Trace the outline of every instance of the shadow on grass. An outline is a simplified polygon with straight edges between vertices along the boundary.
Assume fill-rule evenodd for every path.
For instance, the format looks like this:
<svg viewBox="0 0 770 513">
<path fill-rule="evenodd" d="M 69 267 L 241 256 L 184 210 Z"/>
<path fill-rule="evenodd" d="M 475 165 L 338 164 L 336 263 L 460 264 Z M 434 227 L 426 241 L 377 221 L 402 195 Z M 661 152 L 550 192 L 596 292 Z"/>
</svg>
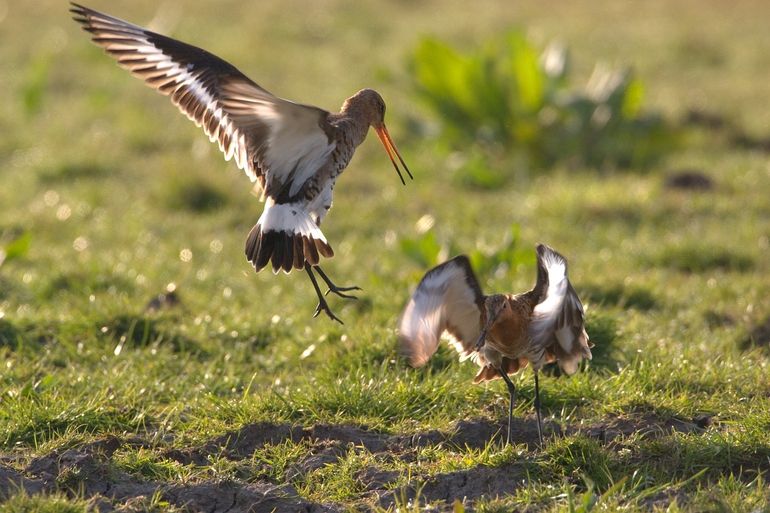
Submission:
<svg viewBox="0 0 770 513">
<path fill-rule="evenodd" d="M 766 350 L 770 351 L 770 317 L 768 317 L 754 326 L 746 337 L 739 341 L 739 346 L 741 350 L 748 350 L 753 348 L 760 347 Z"/>
<path fill-rule="evenodd" d="M 51 168 L 45 168 L 38 173 L 38 179 L 42 182 L 46 183 L 71 182 L 81 179 L 86 179 L 91 180 L 109 176 L 108 170 L 97 164 L 81 162 L 65 162 Z"/>
<path fill-rule="evenodd" d="M 754 267 L 755 263 L 751 257 L 744 253 L 739 252 L 729 248 L 723 248 L 700 245 L 685 245 L 674 247 L 664 248 L 661 252 L 648 258 L 648 263 L 656 266 L 670 268 L 687 273 L 699 273 L 716 270 L 739 272 L 745 272 L 750 270 Z"/>
<path fill-rule="evenodd" d="M 703 315 L 704 320 L 711 331 L 712 330 L 727 327 L 735 326 L 737 322 L 736 318 L 731 314 L 711 309 L 708 309 Z"/>
<path fill-rule="evenodd" d="M 79 295 L 111 291 L 114 290 L 131 292 L 135 286 L 134 281 L 115 275 L 109 275 L 103 272 L 90 272 L 79 270 L 62 272 L 50 278 L 48 282 L 44 284 L 38 293 L 39 300 L 50 300 L 60 293 L 71 293 Z"/>
<path fill-rule="evenodd" d="M 124 314 L 105 320 L 99 321 L 94 324 L 96 339 L 108 337 L 120 345 L 122 350 L 128 347 L 145 347 L 153 345 L 170 347 L 174 352 L 182 352 L 205 357 L 207 354 L 196 341 L 177 332 L 160 318 L 151 318 L 140 315 Z M 81 337 L 84 331 L 89 331 L 88 324 L 74 323 L 15 323 L 7 319 L 0 319 L 0 347 L 7 347 L 14 351 L 24 348 L 36 351 L 43 345 L 60 338 L 66 340 L 75 335 Z"/>
<path fill-rule="evenodd" d="M 639 287 L 629 288 L 619 284 L 608 285 L 589 284 L 580 287 L 580 294 L 586 303 L 595 303 L 604 306 L 612 306 L 620 308 L 632 308 L 642 311 L 646 311 L 654 309 L 658 307 L 658 301 L 650 291 L 644 288 Z"/>
<path fill-rule="evenodd" d="M 188 176 L 184 178 L 173 178 L 167 181 L 160 193 L 165 206 L 173 210 L 184 210 L 197 213 L 207 213 L 221 208 L 229 202 L 229 196 L 218 186 L 213 184 L 207 180 L 194 176 Z"/>
<path fill-rule="evenodd" d="M 719 113 L 710 111 L 691 109 L 681 124 L 686 127 L 699 127 L 722 135 L 726 137 L 727 143 L 734 147 L 746 150 L 757 151 L 765 153 L 770 153 L 770 136 L 755 136 L 749 134 L 735 122 Z"/>
<path fill-rule="evenodd" d="M 618 334 L 617 322 L 613 316 L 599 312 L 587 313 L 586 326 L 586 331 L 593 346 L 591 350 L 592 358 L 589 365 L 585 360 L 581 363 L 581 372 L 588 365 L 596 368 L 616 371 L 620 362 L 624 360 L 623 356 L 615 344 Z M 557 377 L 563 374 L 557 363 L 552 363 L 544 366 L 542 370 L 544 374 Z"/>
<path fill-rule="evenodd" d="M 110 337 L 116 340 L 122 351 L 126 346 L 133 347 L 145 347 L 151 345 L 161 345 L 168 346 L 175 352 L 182 352 L 199 355 L 205 355 L 205 352 L 196 341 L 164 326 L 160 319 L 147 317 L 140 315 L 123 314 L 109 319 L 97 322 L 95 326 L 99 333 Z"/>
<path fill-rule="evenodd" d="M 0 300 L 7 299 L 17 294 L 18 292 L 18 288 L 16 285 L 16 283 L 0 275 Z"/>
<path fill-rule="evenodd" d="M 54 340 L 59 329 L 59 325 L 55 323 L 46 324 L 26 321 L 22 322 L 12 322 L 9 318 L 0 319 L 0 347 L 7 347 L 13 351 L 19 351 L 26 350 L 37 351 L 39 347 Z"/>
<path fill-rule="evenodd" d="M 4 319 L 0 319 L 0 347 L 8 347 L 12 350 L 16 350 L 19 343 L 19 339 L 21 335 L 19 331 L 15 326 L 15 325 L 8 320 Z"/>
<path fill-rule="evenodd" d="M 589 335 L 590 340 L 595 346 L 591 349 L 593 357 L 591 361 L 591 366 L 594 367 L 616 370 L 618 363 L 623 359 L 621 354 L 615 343 L 618 336 L 618 328 L 616 319 L 612 316 L 601 312 L 594 312 L 587 315 L 586 324 L 586 330 Z"/>
<path fill-rule="evenodd" d="M 728 474 L 753 479 L 759 473 L 770 471 L 770 447 L 754 444 L 718 434 L 707 432 L 701 435 L 694 433 L 681 434 L 642 441 L 628 456 L 628 463 L 642 462 L 641 468 L 646 468 L 645 475 L 667 482 L 674 478 L 687 478 L 698 472 L 704 472 L 702 480 L 707 482 Z"/>
</svg>

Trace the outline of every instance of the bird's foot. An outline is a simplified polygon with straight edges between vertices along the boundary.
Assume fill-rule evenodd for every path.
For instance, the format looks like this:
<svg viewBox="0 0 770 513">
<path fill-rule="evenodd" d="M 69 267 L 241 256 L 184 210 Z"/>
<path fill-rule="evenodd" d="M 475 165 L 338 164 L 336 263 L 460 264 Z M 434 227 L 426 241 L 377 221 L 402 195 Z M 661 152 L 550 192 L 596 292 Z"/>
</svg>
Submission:
<svg viewBox="0 0 770 513">
<path fill-rule="evenodd" d="M 357 300 L 358 298 L 357 296 L 346 294 L 343 292 L 354 291 L 359 291 L 363 290 L 358 286 L 342 287 L 338 287 L 334 284 L 330 284 L 328 289 L 325 294 L 326 297 L 330 292 L 335 294 L 340 297 L 347 299 L 352 299 Z"/>
<path fill-rule="evenodd" d="M 343 287 L 339 287 L 335 285 L 322 269 L 316 265 L 315 268 L 318 273 L 329 288 L 324 295 L 328 295 L 330 292 L 335 294 L 339 296 L 346 299 L 358 299 L 357 297 L 352 295 L 346 294 L 344 292 L 359 290 L 363 290 L 357 286 Z"/>
<path fill-rule="evenodd" d="M 340 323 L 344 325 L 343 321 L 336 316 L 332 311 L 323 297 L 319 296 L 319 302 L 317 306 L 313 315 L 314 318 L 318 317 L 318 315 L 323 311 L 331 319 Z"/>
<path fill-rule="evenodd" d="M 321 292 L 316 279 L 314 275 L 310 264 L 306 263 L 305 265 L 305 269 L 310 279 L 319 301 L 319 302 L 312 317 L 316 318 L 323 310 L 329 318 L 342 324 L 344 324 L 331 310 L 329 306 Z M 328 278 L 324 280 L 331 286 L 334 284 L 329 284 Z M 322 271 L 318 268 L 319 272 L 323 277 Z"/>
</svg>

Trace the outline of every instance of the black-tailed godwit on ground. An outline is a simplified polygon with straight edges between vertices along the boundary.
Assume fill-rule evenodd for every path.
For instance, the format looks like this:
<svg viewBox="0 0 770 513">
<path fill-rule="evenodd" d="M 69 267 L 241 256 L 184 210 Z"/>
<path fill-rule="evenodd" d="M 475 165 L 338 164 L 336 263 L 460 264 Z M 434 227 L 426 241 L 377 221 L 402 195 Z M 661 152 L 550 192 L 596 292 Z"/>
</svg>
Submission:
<svg viewBox="0 0 770 513">
<path fill-rule="evenodd" d="M 583 307 L 567 276 L 567 263 L 563 256 L 547 246 L 537 245 L 537 280 L 533 290 L 519 294 L 484 294 L 466 256 L 458 256 L 430 270 L 421 281 L 407 305 L 399 323 L 399 337 L 403 354 L 408 357 L 411 365 L 417 367 L 424 365 L 437 349 L 441 335 L 447 331 L 451 343 L 464 360 L 469 358 L 481 367 L 473 382 L 477 383 L 501 377 L 506 383 L 510 396 L 507 441 L 511 441 L 515 387 L 509 376 L 531 363 L 535 378 L 535 402 L 539 438 L 542 446 L 542 423 L 540 407 L 538 372 L 545 363 L 556 361 L 567 374 L 575 373 L 582 358 L 591 359 L 589 340 L 584 325 Z"/>
</svg>

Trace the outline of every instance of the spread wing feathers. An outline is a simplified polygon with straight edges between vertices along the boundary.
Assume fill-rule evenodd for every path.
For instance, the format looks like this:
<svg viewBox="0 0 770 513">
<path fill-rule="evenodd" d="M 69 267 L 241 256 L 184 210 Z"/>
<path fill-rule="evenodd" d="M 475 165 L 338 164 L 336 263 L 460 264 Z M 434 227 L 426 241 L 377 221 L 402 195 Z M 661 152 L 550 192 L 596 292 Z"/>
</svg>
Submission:
<svg viewBox="0 0 770 513">
<path fill-rule="evenodd" d="M 544 268 L 547 281 L 547 287 L 541 301 L 535 306 L 529 329 L 529 336 L 531 340 L 529 359 L 537 370 L 545 363 L 554 358 L 568 375 L 574 373 L 581 359 L 592 357 L 584 324 L 584 309 L 567 276 L 567 263 L 563 256 L 547 246 L 541 244 L 537 246 L 538 266 Z"/>
<path fill-rule="evenodd" d="M 402 352 L 409 360 L 413 367 L 423 366 L 436 350 L 441 336 L 445 331 L 449 333 L 452 344 L 461 355 L 461 360 L 475 355 L 475 344 L 481 332 L 481 310 L 483 303 L 483 294 L 466 256 L 460 255 L 432 269 L 424 276 L 408 303 L 399 322 L 399 338 Z"/>
<path fill-rule="evenodd" d="M 227 160 L 233 159 L 253 182 L 259 182 L 264 194 L 277 196 L 288 183 L 293 194 L 297 192 L 306 179 L 326 161 L 335 147 L 320 125 L 329 113 L 315 107 L 298 104 L 276 97 L 252 81 L 229 63 L 206 51 L 77 4 L 72 3 L 73 18 L 91 35 L 93 41 L 116 59 L 120 65 L 166 96 L 217 144 Z"/>
</svg>

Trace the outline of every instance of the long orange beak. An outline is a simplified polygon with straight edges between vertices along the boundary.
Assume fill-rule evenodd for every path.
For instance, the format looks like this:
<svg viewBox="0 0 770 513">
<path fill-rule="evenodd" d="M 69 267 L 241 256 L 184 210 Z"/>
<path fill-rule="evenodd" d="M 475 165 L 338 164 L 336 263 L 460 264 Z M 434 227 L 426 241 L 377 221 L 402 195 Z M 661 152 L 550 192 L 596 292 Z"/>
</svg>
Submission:
<svg viewBox="0 0 770 513">
<path fill-rule="evenodd" d="M 399 177 L 405 186 L 405 181 L 398 165 L 395 159 L 397 157 L 410 179 L 414 179 L 412 175 L 389 135 L 385 125 L 383 123 L 380 127 L 373 127 L 376 132 L 387 152 L 393 165 L 397 172 Z"/>
<path fill-rule="evenodd" d="M 499 315 L 499 311 L 495 316 L 488 316 L 487 320 L 480 334 L 475 347 L 476 351 L 478 351 L 484 346 L 486 338 L 488 332 L 494 324 L 496 320 Z"/>
</svg>

